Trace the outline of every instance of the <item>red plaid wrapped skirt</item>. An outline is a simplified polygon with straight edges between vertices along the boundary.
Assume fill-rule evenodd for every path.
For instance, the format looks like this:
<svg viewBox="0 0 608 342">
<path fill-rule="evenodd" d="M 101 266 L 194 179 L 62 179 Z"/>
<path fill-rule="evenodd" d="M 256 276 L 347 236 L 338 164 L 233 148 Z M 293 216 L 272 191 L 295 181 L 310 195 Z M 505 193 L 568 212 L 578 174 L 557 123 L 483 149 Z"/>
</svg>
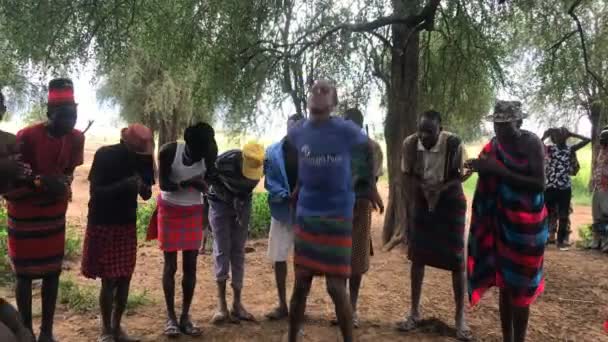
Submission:
<svg viewBox="0 0 608 342">
<path fill-rule="evenodd" d="M 175 205 L 163 200 L 159 196 L 157 200 L 157 207 L 151 218 L 150 225 L 148 231 L 148 239 L 158 238 L 159 244 L 159 248 L 165 252 L 171 252 L 189 250 L 199 250 L 203 237 L 203 205 L 181 206 Z"/>
<path fill-rule="evenodd" d="M 133 274 L 136 263 L 137 243 L 136 225 L 134 224 L 114 225 L 95 225 L 89 224 L 86 231 L 83 252 L 82 263 L 81 267 L 82 273 L 85 277 L 94 279 L 98 278 L 111 279 L 125 277 L 129 277 Z"/>
</svg>

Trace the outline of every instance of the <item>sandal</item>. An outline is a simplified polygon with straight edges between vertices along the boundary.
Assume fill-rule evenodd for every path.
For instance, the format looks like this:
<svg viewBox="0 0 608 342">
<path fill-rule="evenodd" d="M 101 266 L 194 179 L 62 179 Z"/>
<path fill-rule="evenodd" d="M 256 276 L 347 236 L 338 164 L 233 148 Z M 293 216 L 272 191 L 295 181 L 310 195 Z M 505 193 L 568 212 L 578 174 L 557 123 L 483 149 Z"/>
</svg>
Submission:
<svg viewBox="0 0 608 342">
<path fill-rule="evenodd" d="M 125 331 L 121 329 L 118 333 L 114 338 L 116 342 L 140 342 L 140 339 L 135 337 L 130 337 Z"/>
<path fill-rule="evenodd" d="M 236 322 L 233 320 L 230 314 L 225 312 L 220 311 L 216 311 L 218 312 L 215 312 L 213 316 L 212 315 L 211 323 L 215 325 L 219 325 L 230 322 L 233 323 L 237 323 L 238 321 Z"/>
<path fill-rule="evenodd" d="M 358 328 L 360 327 L 360 323 L 358 317 L 356 313 L 353 313 L 353 328 Z M 338 325 L 338 321 L 337 318 L 334 318 L 330 320 L 330 324 L 333 326 L 337 326 Z"/>
<path fill-rule="evenodd" d="M 240 321 L 252 322 L 256 322 L 256 320 L 254 316 L 241 307 L 239 310 L 233 310 L 230 312 L 230 316 L 234 319 Z"/>
<path fill-rule="evenodd" d="M 193 337 L 197 337 L 202 335 L 202 330 L 196 326 L 192 323 L 189 317 L 184 321 L 180 322 L 180 329 L 183 334 L 189 336 Z"/>
<path fill-rule="evenodd" d="M 468 342 L 473 340 L 473 336 L 472 331 L 468 328 L 463 328 L 465 329 L 461 329 L 457 330 L 456 335 L 457 339 L 460 341 Z"/>
<path fill-rule="evenodd" d="M 44 335 L 40 334 L 38 338 L 38 342 L 58 342 L 57 339 L 52 336 Z"/>
<path fill-rule="evenodd" d="M 416 319 L 412 316 L 410 316 L 405 320 L 397 323 L 397 330 L 403 332 L 409 332 L 414 330 L 418 328 L 418 324 L 419 324 L 421 320 L 420 319 Z"/>
<path fill-rule="evenodd" d="M 182 334 L 181 333 L 179 328 L 176 322 L 172 320 L 167 320 L 166 325 L 164 331 L 164 335 L 171 338 L 175 338 Z"/>
<path fill-rule="evenodd" d="M 275 321 L 284 319 L 288 317 L 289 316 L 288 311 L 289 310 L 284 310 L 278 307 L 272 311 L 265 316 L 268 320 Z"/>
</svg>

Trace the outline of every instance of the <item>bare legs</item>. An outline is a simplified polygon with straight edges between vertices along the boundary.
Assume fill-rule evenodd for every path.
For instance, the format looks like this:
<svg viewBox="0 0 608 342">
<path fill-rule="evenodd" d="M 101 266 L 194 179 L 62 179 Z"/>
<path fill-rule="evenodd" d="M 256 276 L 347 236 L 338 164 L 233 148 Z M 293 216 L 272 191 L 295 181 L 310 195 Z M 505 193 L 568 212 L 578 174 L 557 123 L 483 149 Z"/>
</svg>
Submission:
<svg viewBox="0 0 608 342">
<path fill-rule="evenodd" d="M 179 326 L 184 334 L 196 336 L 200 335 L 200 329 L 193 326 L 190 320 L 189 312 L 193 297 L 196 284 L 196 270 L 198 250 L 192 250 L 190 251 L 183 251 L 183 274 L 182 285 L 183 299 L 182 312 L 180 317 Z M 177 269 L 177 252 L 165 252 L 164 256 L 163 287 L 165 298 L 168 320 L 171 327 L 171 335 L 175 335 L 175 329 L 178 325 L 177 315 L 175 309 L 175 276 Z"/>
<path fill-rule="evenodd" d="M 54 274 L 43 277 L 42 286 L 42 319 L 40 331 L 39 341 L 45 342 L 49 341 L 53 341 L 53 324 L 57 298 L 58 294 L 59 278 L 59 274 Z M 17 276 L 16 293 L 16 297 L 18 309 L 21 315 L 22 321 L 26 328 L 33 332 L 32 319 L 32 279 L 25 277 Z"/>
<path fill-rule="evenodd" d="M 425 269 L 424 264 L 411 263 L 411 306 L 409 315 L 405 321 L 399 323 L 398 328 L 402 331 L 410 331 L 416 328 L 421 319 L 420 305 Z M 452 280 L 455 308 L 455 322 L 457 333 L 457 337 L 462 340 L 468 340 L 472 337 L 471 333 L 466 324 L 464 308 L 466 281 L 465 271 L 452 271 Z"/>
<path fill-rule="evenodd" d="M 501 289 L 500 292 L 499 303 L 502 329 L 504 342 L 524 342 L 526 337 L 529 315 L 529 307 L 517 307 L 512 304 L 512 297 L 509 291 Z"/>
<path fill-rule="evenodd" d="M 327 291 L 334 303 L 336 315 L 343 338 L 344 342 L 351 342 L 353 338 L 353 328 L 352 311 L 349 299 L 346 290 L 346 278 L 326 276 L 326 283 Z M 296 342 L 298 334 L 300 330 L 304 315 L 307 297 L 310 292 L 313 276 L 297 276 L 295 286 L 290 305 L 289 328 L 288 338 L 290 342 Z"/>
<path fill-rule="evenodd" d="M 289 312 L 286 300 L 286 288 L 287 268 L 287 264 L 284 260 L 283 262 L 275 262 L 274 267 L 275 279 L 277 288 L 277 292 L 279 301 L 279 305 L 272 311 L 266 315 L 267 318 L 273 320 L 278 320 L 287 317 Z"/>
</svg>

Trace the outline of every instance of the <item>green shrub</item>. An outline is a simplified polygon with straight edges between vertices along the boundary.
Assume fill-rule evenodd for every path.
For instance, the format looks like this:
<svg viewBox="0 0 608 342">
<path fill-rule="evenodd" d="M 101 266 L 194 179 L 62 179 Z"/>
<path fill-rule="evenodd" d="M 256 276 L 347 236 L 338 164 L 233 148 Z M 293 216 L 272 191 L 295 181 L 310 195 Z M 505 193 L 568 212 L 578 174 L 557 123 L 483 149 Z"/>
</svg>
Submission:
<svg viewBox="0 0 608 342">
<path fill-rule="evenodd" d="M 7 231 L 7 214 L 5 205 L 4 201 L 0 201 L 0 285 L 8 284 L 13 282 L 13 274 L 10 268 L 8 257 L 8 249 L 7 240 L 8 236 Z"/>
<path fill-rule="evenodd" d="M 580 240 L 577 243 L 578 246 L 583 248 L 588 246 L 591 244 L 593 236 L 592 230 L 592 226 L 590 225 L 586 225 L 579 228 L 578 232 Z"/>
<path fill-rule="evenodd" d="M 147 234 L 148 226 L 152 215 L 156 207 L 156 203 L 153 199 L 144 203 L 139 202 L 137 212 L 137 220 L 136 224 L 137 232 L 137 236 L 139 241 L 145 241 Z"/>
<path fill-rule="evenodd" d="M 59 287 L 59 302 L 64 305 L 69 309 L 79 313 L 89 312 L 94 310 L 98 310 L 98 293 L 96 293 L 94 288 L 90 286 L 81 286 L 68 277 L 63 276 L 60 280 Z"/>
<path fill-rule="evenodd" d="M 253 194 L 252 206 L 249 229 L 249 237 L 252 239 L 257 239 L 267 237 L 269 232 L 270 222 L 271 218 L 270 211 L 267 200 L 267 193 L 263 192 L 257 192 Z"/>
</svg>

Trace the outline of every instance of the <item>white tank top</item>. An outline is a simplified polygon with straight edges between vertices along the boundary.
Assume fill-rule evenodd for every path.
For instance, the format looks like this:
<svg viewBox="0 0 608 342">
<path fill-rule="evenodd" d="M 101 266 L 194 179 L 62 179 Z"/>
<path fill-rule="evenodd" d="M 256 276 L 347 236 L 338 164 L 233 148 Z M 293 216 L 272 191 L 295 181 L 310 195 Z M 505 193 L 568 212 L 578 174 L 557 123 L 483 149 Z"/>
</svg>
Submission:
<svg viewBox="0 0 608 342">
<path fill-rule="evenodd" d="M 175 157 L 171 166 L 171 174 L 169 178 L 173 183 L 178 184 L 181 182 L 192 178 L 198 176 L 204 177 L 206 170 L 204 159 L 189 166 L 184 165 L 183 160 L 183 156 L 185 144 L 181 143 L 177 143 Z M 183 206 L 199 205 L 203 203 L 202 200 L 201 192 L 193 188 L 187 188 L 172 192 L 161 191 L 161 195 L 162 199 L 172 204 Z"/>
</svg>

